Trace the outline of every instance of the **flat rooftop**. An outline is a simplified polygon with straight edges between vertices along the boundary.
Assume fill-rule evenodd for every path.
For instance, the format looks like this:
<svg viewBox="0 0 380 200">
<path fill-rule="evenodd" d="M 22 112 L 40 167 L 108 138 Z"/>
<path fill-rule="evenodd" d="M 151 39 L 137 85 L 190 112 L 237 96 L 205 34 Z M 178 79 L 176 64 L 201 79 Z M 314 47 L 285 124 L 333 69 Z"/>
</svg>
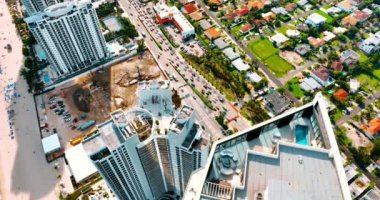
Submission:
<svg viewBox="0 0 380 200">
<path fill-rule="evenodd" d="M 153 116 L 147 111 L 140 108 L 136 108 L 128 112 L 123 112 L 122 110 L 118 110 L 112 113 L 111 114 L 111 119 L 97 125 L 97 131 L 98 133 L 88 138 L 83 142 L 83 146 L 85 150 L 88 154 L 92 154 L 97 152 L 102 149 L 107 148 L 111 151 L 116 148 L 122 143 L 129 137 L 133 135 L 138 134 L 140 140 L 143 141 L 151 135 L 151 129 L 153 125 Z"/>
<path fill-rule="evenodd" d="M 333 160 L 329 155 L 328 151 L 324 151 L 312 150 L 308 148 L 293 146 L 294 145 L 279 144 L 279 148 L 276 155 L 251 152 L 247 154 L 248 156 L 245 175 L 244 174 L 245 184 L 244 189 L 235 189 L 235 199 L 254 199 L 260 194 L 264 195 L 267 190 L 267 199 L 278 200 L 285 198 L 290 199 L 306 200 L 311 199 L 343 199 L 343 196 L 338 177 Z"/>
<path fill-rule="evenodd" d="M 214 143 L 207 162 L 204 168 L 193 173 L 190 179 L 183 199 L 187 200 L 194 199 L 271 199 L 297 199 L 301 200 L 316 199 L 351 199 L 350 193 L 343 164 L 323 97 L 320 92 L 312 102 L 297 108 L 289 110 L 282 114 L 245 130 L 222 139 Z"/>
</svg>

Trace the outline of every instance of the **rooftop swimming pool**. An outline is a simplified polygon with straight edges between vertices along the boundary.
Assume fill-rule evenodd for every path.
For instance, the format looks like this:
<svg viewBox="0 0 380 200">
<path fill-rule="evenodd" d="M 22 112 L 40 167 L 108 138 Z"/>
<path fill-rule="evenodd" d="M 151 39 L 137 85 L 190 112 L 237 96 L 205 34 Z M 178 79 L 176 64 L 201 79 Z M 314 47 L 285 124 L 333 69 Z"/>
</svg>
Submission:
<svg viewBox="0 0 380 200">
<path fill-rule="evenodd" d="M 309 145 L 308 132 L 308 126 L 300 125 L 296 125 L 295 128 L 295 133 L 296 143 L 298 144 L 305 145 Z"/>
</svg>

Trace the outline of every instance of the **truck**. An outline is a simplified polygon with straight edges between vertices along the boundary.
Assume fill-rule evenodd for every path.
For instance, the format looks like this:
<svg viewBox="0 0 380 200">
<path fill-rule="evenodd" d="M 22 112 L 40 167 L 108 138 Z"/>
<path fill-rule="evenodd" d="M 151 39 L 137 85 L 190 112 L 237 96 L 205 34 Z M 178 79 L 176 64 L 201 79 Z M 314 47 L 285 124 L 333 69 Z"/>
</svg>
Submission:
<svg viewBox="0 0 380 200">
<path fill-rule="evenodd" d="M 79 136 L 79 137 L 71 139 L 70 142 L 71 145 L 74 146 L 78 144 L 83 141 L 84 137 L 83 136 Z"/>
<path fill-rule="evenodd" d="M 81 131 L 83 131 L 92 126 L 95 125 L 96 121 L 94 120 L 90 120 L 80 126 L 78 129 Z"/>
</svg>

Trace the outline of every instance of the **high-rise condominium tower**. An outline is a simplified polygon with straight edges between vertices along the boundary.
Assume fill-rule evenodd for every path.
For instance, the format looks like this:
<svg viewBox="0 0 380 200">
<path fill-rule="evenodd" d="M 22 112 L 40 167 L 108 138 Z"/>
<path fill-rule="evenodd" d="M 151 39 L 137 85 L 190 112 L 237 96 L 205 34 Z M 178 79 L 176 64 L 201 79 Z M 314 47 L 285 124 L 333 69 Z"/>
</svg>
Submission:
<svg viewBox="0 0 380 200">
<path fill-rule="evenodd" d="M 203 166 L 207 159 L 208 153 L 208 140 L 201 128 L 195 121 L 195 113 L 191 107 L 185 106 L 177 113 L 173 113 L 171 106 L 171 93 L 167 82 L 161 81 L 157 82 L 139 82 L 138 92 L 140 100 L 140 106 L 127 112 L 119 110 L 111 113 L 111 119 L 102 123 L 97 126 L 97 133 L 86 139 L 83 144 L 85 150 L 101 175 L 106 181 L 119 199 L 128 200 L 135 200 L 158 199 L 162 194 L 172 192 L 179 196 L 185 191 L 189 178 L 193 171 Z"/>
<path fill-rule="evenodd" d="M 83 1 L 79 2 L 65 2 L 56 4 L 47 8 L 43 11 L 24 19 L 27 23 L 31 32 L 46 53 L 50 64 L 58 76 L 66 75 L 78 71 L 102 60 L 107 56 L 105 41 L 100 29 L 98 19 L 95 11 L 90 1 Z"/>
</svg>

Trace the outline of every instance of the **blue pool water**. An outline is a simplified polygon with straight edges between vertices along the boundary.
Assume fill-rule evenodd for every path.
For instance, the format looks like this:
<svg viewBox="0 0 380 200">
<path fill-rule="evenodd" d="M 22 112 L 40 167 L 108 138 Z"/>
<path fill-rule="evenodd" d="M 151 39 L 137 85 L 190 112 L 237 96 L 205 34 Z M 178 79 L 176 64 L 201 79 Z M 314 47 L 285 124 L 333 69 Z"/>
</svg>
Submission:
<svg viewBox="0 0 380 200">
<path fill-rule="evenodd" d="M 44 74 L 43 76 L 43 80 L 45 84 L 50 83 L 51 80 L 48 74 Z"/>
<path fill-rule="evenodd" d="M 296 143 L 299 144 L 305 145 L 309 145 L 308 136 L 308 127 L 303 125 L 296 125 L 295 128 L 295 133 Z"/>
</svg>

